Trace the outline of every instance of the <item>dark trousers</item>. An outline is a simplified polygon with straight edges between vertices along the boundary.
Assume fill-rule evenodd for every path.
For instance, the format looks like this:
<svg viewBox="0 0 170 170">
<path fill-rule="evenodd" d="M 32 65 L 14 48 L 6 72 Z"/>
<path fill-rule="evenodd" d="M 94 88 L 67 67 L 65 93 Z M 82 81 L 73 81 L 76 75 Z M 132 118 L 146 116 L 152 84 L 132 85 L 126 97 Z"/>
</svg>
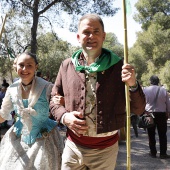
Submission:
<svg viewBox="0 0 170 170">
<path fill-rule="evenodd" d="M 147 129 L 148 132 L 149 142 L 150 151 L 151 153 L 156 155 L 157 151 L 156 146 L 155 131 L 157 127 L 157 129 L 159 138 L 160 150 L 160 155 L 162 155 L 166 154 L 167 148 L 167 134 L 166 136 L 167 130 L 167 120 L 166 113 L 162 112 L 155 112 L 153 113 L 155 117 L 154 120 L 155 124 L 156 125 L 152 127 Z"/>
</svg>

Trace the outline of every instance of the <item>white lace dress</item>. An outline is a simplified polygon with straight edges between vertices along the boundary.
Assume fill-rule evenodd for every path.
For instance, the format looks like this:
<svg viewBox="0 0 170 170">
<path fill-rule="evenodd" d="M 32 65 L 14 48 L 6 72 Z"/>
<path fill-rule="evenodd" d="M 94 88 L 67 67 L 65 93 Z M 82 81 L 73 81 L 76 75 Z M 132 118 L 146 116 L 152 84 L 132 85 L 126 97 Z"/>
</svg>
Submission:
<svg viewBox="0 0 170 170">
<path fill-rule="evenodd" d="M 42 79 L 37 77 L 34 82 L 32 86 L 30 97 L 28 99 L 24 100 L 21 99 L 21 92 L 20 81 L 17 82 L 9 87 L 3 102 L 2 107 L 0 111 L 0 115 L 6 120 L 10 120 L 11 118 L 10 112 L 15 109 L 17 117 L 17 121 L 7 132 L 4 136 L 1 142 L 0 147 L 0 170 L 59 170 L 61 167 L 61 156 L 63 148 L 63 142 L 58 131 L 56 122 L 48 118 L 49 114 L 49 106 L 47 94 L 49 94 L 51 89 L 50 84 L 46 82 Z"/>
</svg>

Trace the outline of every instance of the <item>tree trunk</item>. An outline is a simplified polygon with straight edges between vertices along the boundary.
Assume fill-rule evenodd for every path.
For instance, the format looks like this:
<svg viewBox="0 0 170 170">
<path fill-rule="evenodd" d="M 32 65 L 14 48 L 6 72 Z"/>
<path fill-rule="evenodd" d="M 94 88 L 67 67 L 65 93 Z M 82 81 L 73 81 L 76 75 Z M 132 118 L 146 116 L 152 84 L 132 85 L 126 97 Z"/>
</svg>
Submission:
<svg viewBox="0 0 170 170">
<path fill-rule="evenodd" d="M 39 1 L 36 2 L 38 3 L 34 3 L 33 14 L 33 24 L 31 28 L 31 53 L 32 53 L 36 54 L 37 50 L 37 39 L 36 38 L 37 34 L 38 20 L 39 20 L 38 7 Z"/>
</svg>

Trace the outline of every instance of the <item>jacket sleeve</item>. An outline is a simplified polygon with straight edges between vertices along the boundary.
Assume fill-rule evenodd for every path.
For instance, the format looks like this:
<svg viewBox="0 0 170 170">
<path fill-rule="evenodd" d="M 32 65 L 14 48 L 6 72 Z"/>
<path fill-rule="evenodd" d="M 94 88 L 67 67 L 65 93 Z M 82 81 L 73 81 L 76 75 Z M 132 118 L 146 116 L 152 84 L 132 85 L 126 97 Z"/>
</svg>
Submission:
<svg viewBox="0 0 170 170">
<path fill-rule="evenodd" d="M 130 91 L 130 105 L 131 113 L 136 113 L 134 114 L 140 115 L 145 111 L 145 107 L 146 103 L 145 96 L 141 87 L 138 82 L 138 89 L 135 91 Z"/>
<path fill-rule="evenodd" d="M 53 116 L 56 120 L 56 121 L 60 122 L 60 120 L 63 114 L 67 112 L 64 106 L 57 104 L 52 101 L 52 98 L 57 94 L 62 95 L 60 96 L 64 96 L 62 85 L 62 73 L 63 63 L 62 63 L 59 70 L 56 80 L 52 89 L 51 95 L 50 106 L 50 111 Z"/>
</svg>

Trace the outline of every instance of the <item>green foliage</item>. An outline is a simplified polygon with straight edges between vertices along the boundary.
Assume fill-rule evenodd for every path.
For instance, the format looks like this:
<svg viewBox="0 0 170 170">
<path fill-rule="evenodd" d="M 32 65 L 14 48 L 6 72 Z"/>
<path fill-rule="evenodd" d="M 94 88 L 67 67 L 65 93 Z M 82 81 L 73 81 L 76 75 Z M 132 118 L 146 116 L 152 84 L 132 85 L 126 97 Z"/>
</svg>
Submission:
<svg viewBox="0 0 170 170">
<path fill-rule="evenodd" d="M 156 0 L 150 1 L 143 0 L 139 0 L 136 5 L 138 12 L 135 19 L 142 24 L 143 31 L 137 33 L 137 40 L 134 46 L 131 48 L 129 53 L 131 62 L 134 64 L 137 72 L 137 77 L 143 86 L 149 85 L 149 79 L 151 75 L 157 75 L 160 79 L 162 84 L 169 90 L 170 90 L 169 82 L 170 78 L 170 74 L 168 72 L 169 68 L 170 56 L 170 1 L 165 0 L 161 1 Z"/>
<path fill-rule="evenodd" d="M 46 33 L 48 34 L 41 34 L 38 38 L 38 43 L 39 49 L 37 54 L 38 54 L 39 65 L 39 69 L 44 77 L 48 78 L 48 80 L 54 82 L 58 72 L 61 62 L 66 58 L 70 57 L 72 53 L 72 49 L 70 45 L 66 42 L 61 40 L 56 39 L 51 33 Z"/>
<path fill-rule="evenodd" d="M 148 86 L 149 84 L 149 79 L 152 75 L 156 75 L 159 76 L 158 73 L 159 75 L 158 71 L 159 72 L 158 70 L 151 61 L 148 61 L 147 64 L 147 71 L 146 69 L 147 74 L 142 74 L 142 75 L 141 79 L 143 83 L 141 84 L 144 86 Z"/>
<path fill-rule="evenodd" d="M 5 78 L 6 77 L 10 74 L 9 73 L 13 71 L 13 59 L 11 59 L 6 56 L 4 57 L 0 56 L 0 76 Z"/>
<path fill-rule="evenodd" d="M 6 73 L 8 68 L 7 69 L 6 64 L 8 60 L 5 59 L 7 58 L 1 57 L 0 58 L 0 72 L 2 75 L 6 75 L 4 74 Z"/>
<path fill-rule="evenodd" d="M 152 75 L 157 75 L 159 77 L 160 81 L 160 85 L 162 85 L 167 89 L 169 90 L 170 88 L 170 70 L 169 72 L 170 68 L 170 61 L 167 61 L 164 66 L 162 66 L 159 70 L 154 66 L 152 62 L 148 62 L 148 69 L 147 71 L 149 72 L 145 75 L 144 73 L 141 78 L 143 82 L 143 84 L 141 85 L 145 86 L 149 86 L 150 84 L 149 80 Z"/>
<path fill-rule="evenodd" d="M 138 1 L 135 6 L 136 6 L 138 13 L 134 16 L 135 20 L 141 24 L 142 24 L 142 28 L 145 30 L 147 30 L 150 25 L 154 22 L 158 23 L 158 21 L 162 23 L 160 24 L 166 28 L 170 28 L 166 25 L 168 24 L 168 25 L 170 24 L 170 20 L 168 16 L 169 16 L 170 12 L 170 1 L 168 0 L 149 0 L 138 0 Z M 163 15 L 167 18 L 165 18 L 161 21 L 160 18 L 155 16 L 159 15 Z"/>
<path fill-rule="evenodd" d="M 113 33 L 107 33 L 106 36 L 106 38 L 104 42 L 103 47 L 108 49 L 112 51 L 120 57 L 123 58 L 124 53 L 123 52 L 123 45 L 119 43 L 115 34 Z"/>
<path fill-rule="evenodd" d="M 161 72 L 162 68 L 168 69 L 166 63 L 168 61 L 170 61 L 170 39 L 168 38 L 169 32 L 170 30 L 163 30 L 157 27 L 154 24 L 149 27 L 148 31 L 143 32 L 138 34 L 138 39 L 133 48 L 130 49 L 130 53 L 129 53 L 131 61 L 135 66 L 138 74 L 138 78 L 145 85 L 147 84 L 147 81 L 151 75 L 155 74 L 159 76 L 159 72 Z M 162 77 L 163 82 L 167 82 L 164 79 L 168 77 Z"/>
<path fill-rule="evenodd" d="M 144 56 L 144 53 L 140 45 L 139 47 L 136 43 L 135 46 L 129 50 L 129 63 L 130 63 L 135 66 L 136 74 L 138 80 L 141 84 L 141 80 L 140 79 L 143 73 L 143 71 L 147 69 L 147 63 L 146 65 L 145 60 L 143 56 Z"/>
<path fill-rule="evenodd" d="M 160 76 L 161 84 L 165 86 L 165 88 L 170 90 L 170 60 L 166 62 L 164 68 L 163 66 L 160 70 L 159 78 Z"/>
</svg>

